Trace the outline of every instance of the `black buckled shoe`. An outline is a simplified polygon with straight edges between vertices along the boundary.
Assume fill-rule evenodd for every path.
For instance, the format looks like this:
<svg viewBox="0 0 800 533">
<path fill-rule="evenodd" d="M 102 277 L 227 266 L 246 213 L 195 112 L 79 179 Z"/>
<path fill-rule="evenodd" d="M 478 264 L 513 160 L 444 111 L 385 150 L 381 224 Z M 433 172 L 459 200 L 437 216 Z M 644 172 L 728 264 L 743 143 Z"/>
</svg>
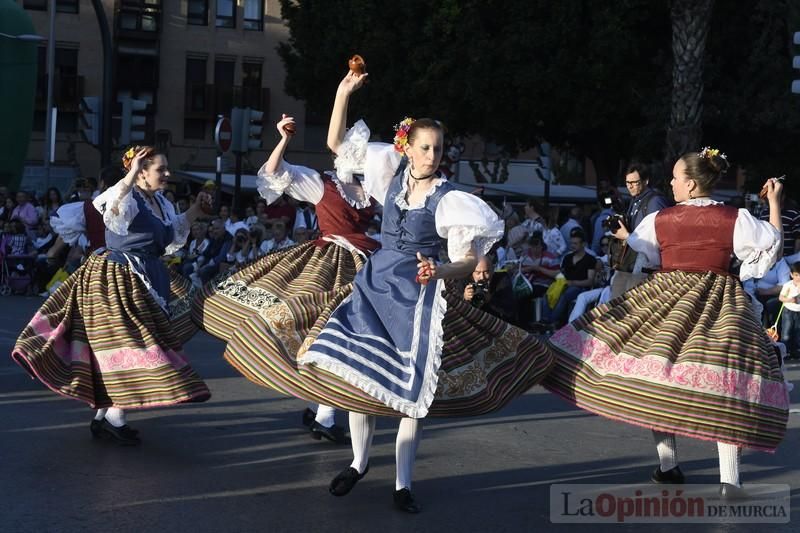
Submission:
<svg viewBox="0 0 800 533">
<path fill-rule="evenodd" d="M 302 415 L 302 424 L 306 427 L 311 427 L 315 420 L 316 413 L 309 408 L 306 408 Z"/>
<path fill-rule="evenodd" d="M 138 436 L 138 432 L 127 425 L 120 427 L 115 427 L 105 419 L 103 422 L 103 429 L 105 433 L 113 438 L 122 445 L 137 445 L 141 443 L 141 440 Z"/>
<path fill-rule="evenodd" d="M 737 501 L 746 500 L 750 498 L 749 494 L 740 487 L 729 483 L 720 483 L 719 493 L 720 499 L 728 501 Z"/>
<path fill-rule="evenodd" d="M 416 514 L 420 512 L 421 508 L 414 500 L 409 488 L 404 488 L 394 492 L 393 499 L 395 508 L 410 514 Z"/>
<path fill-rule="evenodd" d="M 312 438 L 316 440 L 321 440 L 322 437 L 337 444 L 346 444 L 351 441 L 345 436 L 345 432 L 343 428 L 335 424 L 329 428 L 327 428 L 314 420 L 310 428 Z"/>
<path fill-rule="evenodd" d="M 343 496 L 349 493 L 358 481 L 362 479 L 369 471 L 369 465 L 368 463 L 363 473 L 359 474 L 357 470 L 351 467 L 348 467 L 338 474 L 331 482 L 329 488 L 330 493 L 335 496 Z"/>
<path fill-rule="evenodd" d="M 664 472 L 658 467 L 656 468 L 651 477 L 651 481 L 660 484 L 683 484 L 685 479 L 683 474 L 679 466 L 677 466 L 665 472 Z"/>
</svg>

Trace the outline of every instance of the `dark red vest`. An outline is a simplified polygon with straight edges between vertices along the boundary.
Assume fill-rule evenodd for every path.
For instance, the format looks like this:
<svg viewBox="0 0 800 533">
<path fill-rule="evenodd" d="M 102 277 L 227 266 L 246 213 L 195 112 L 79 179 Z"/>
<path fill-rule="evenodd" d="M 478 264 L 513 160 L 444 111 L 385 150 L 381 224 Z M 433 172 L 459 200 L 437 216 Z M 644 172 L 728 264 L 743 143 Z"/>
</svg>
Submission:
<svg viewBox="0 0 800 533">
<path fill-rule="evenodd" d="M 103 220 L 102 215 L 94 206 L 91 199 L 85 201 L 83 207 L 86 226 L 86 235 L 89 240 L 91 251 L 105 246 L 105 226 Z"/>
<path fill-rule="evenodd" d="M 380 247 L 380 243 L 368 237 L 365 233 L 370 222 L 375 214 L 375 210 L 372 203 L 366 208 L 358 209 L 350 205 L 340 194 L 335 183 L 328 176 L 323 175 L 324 192 L 323 197 L 315 207 L 319 227 L 322 236 L 337 235 L 344 237 L 355 247 L 364 252 L 370 252 Z M 324 246 L 330 243 L 319 238 L 316 245 Z"/>
<path fill-rule="evenodd" d="M 701 206 L 678 205 L 658 211 L 655 221 L 655 229 L 661 252 L 661 271 L 713 272 L 721 274 L 728 274 L 733 252 L 733 240 L 734 226 L 738 216 L 738 208 L 721 205 Z"/>
</svg>

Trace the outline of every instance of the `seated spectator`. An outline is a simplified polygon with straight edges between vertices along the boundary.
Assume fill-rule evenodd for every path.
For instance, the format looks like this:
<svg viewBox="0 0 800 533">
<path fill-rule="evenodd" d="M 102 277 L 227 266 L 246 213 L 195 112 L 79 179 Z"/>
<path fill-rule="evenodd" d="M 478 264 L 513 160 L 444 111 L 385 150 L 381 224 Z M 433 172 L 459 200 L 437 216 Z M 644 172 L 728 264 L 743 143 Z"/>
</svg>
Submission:
<svg viewBox="0 0 800 533">
<path fill-rule="evenodd" d="M 293 239 L 296 244 L 301 244 L 308 241 L 309 237 L 309 231 L 305 226 L 296 227 L 293 235 Z"/>
<path fill-rule="evenodd" d="M 16 202 L 12 196 L 6 196 L 0 209 L 0 222 L 4 223 L 10 221 L 12 213 L 16 207 Z"/>
<path fill-rule="evenodd" d="M 30 203 L 30 197 L 26 192 L 21 191 L 16 194 L 16 205 L 11 215 L 10 220 L 19 220 L 24 224 L 26 233 L 31 240 L 34 238 L 39 219 L 38 213 L 32 203 Z"/>
<path fill-rule="evenodd" d="M 258 218 L 255 213 L 255 209 L 252 205 L 248 205 L 245 209 L 245 216 L 244 221 L 247 226 L 251 227 L 258 222 Z"/>
<path fill-rule="evenodd" d="M 306 228 L 309 238 L 317 234 L 318 229 L 318 223 L 316 214 L 313 205 L 305 202 L 302 202 L 298 204 L 296 211 L 295 221 L 293 229 L 293 235 L 299 227 Z M 294 238 L 298 243 L 301 242 Z"/>
<path fill-rule="evenodd" d="M 260 223 L 253 224 L 249 229 L 249 237 L 252 245 L 256 251 L 256 255 L 260 257 L 264 254 L 261 250 L 261 245 L 264 240 L 265 230 L 264 225 Z"/>
<path fill-rule="evenodd" d="M 463 298 L 479 309 L 511 323 L 517 324 L 517 320 L 514 297 L 509 276 L 504 272 L 495 273 L 491 256 L 484 256 L 478 262 L 463 290 Z"/>
<path fill-rule="evenodd" d="M 263 241 L 261 245 L 261 250 L 262 254 L 266 254 L 287 248 L 296 244 L 293 240 L 288 237 L 287 230 L 287 223 L 280 219 L 272 221 L 272 239 Z"/>
<path fill-rule="evenodd" d="M 573 228 L 570 233 L 570 238 L 576 235 L 582 235 L 582 239 L 585 234 L 580 228 Z M 589 247 L 587 242 L 587 246 L 585 246 L 585 251 L 586 253 L 591 255 L 596 258 L 597 254 Z"/>
<path fill-rule="evenodd" d="M 576 298 L 574 307 L 569 316 L 568 322 L 572 322 L 583 314 L 592 307 L 605 303 L 611 299 L 611 294 L 610 281 L 612 274 L 609 262 L 608 252 L 610 244 L 611 236 L 604 236 L 598 245 L 603 255 L 597 258 L 595 284 L 593 289 L 580 293 Z"/>
<path fill-rule="evenodd" d="M 549 305 L 545 305 L 545 321 L 556 327 L 562 325 L 567 316 L 568 306 L 573 303 L 578 295 L 592 287 L 595 280 L 596 258 L 586 252 L 584 235 L 577 233 L 570 237 L 570 246 L 571 252 L 564 257 L 561 264 L 561 272 L 567 280 L 567 287 L 561 294 L 556 304 L 552 309 Z"/>
<path fill-rule="evenodd" d="M 184 196 L 177 198 L 176 206 L 176 210 L 178 214 L 182 214 L 186 212 L 189 208 L 191 204 L 189 202 L 188 198 Z"/>
<path fill-rule="evenodd" d="M 565 242 L 569 242 L 572 230 L 576 228 L 582 229 L 581 221 L 583 213 L 582 209 L 578 206 L 574 206 L 569 209 L 569 213 L 567 221 L 561 226 L 560 231 Z"/>
<path fill-rule="evenodd" d="M 532 322 L 533 316 L 533 301 L 537 298 L 544 297 L 547 289 L 560 271 L 560 263 L 557 257 L 547 250 L 540 233 L 536 232 L 528 240 L 528 247 L 525 255 L 521 260 L 520 270 L 528 279 L 531 283 L 533 291 L 530 299 L 519 302 L 519 314 L 520 322 L 526 326 Z"/>
<path fill-rule="evenodd" d="M 270 219 L 277 220 L 282 219 L 287 226 L 293 228 L 294 226 L 296 214 L 296 208 L 288 202 L 286 195 L 282 195 L 278 200 L 267 206 L 265 211 L 269 216 Z"/>
<path fill-rule="evenodd" d="M 545 218 L 545 227 L 542 233 L 542 240 L 547 250 L 555 256 L 561 259 L 567 250 L 567 245 L 556 222 L 556 216 L 552 213 L 551 216 Z"/>
<path fill-rule="evenodd" d="M 182 271 L 183 275 L 191 279 L 196 286 L 202 286 L 219 273 L 221 264 L 225 261 L 233 237 L 226 231 L 223 219 L 214 219 L 211 224 L 208 231 L 209 237 L 209 244 L 205 250 L 200 254 L 194 263 L 188 263 L 182 267 Z"/>
<path fill-rule="evenodd" d="M 743 284 L 744 290 L 754 299 L 753 306 L 756 313 L 765 325 L 771 326 L 776 319 L 780 306 L 779 296 L 785 283 L 791 280 L 791 275 L 789 264 L 783 259 L 779 259 L 771 269 L 761 278 L 747 280 Z"/>
<path fill-rule="evenodd" d="M 48 218 L 54 215 L 62 204 L 62 199 L 60 191 L 54 187 L 50 187 L 46 192 L 43 204 L 43 214 L 42 218 Z"/>
<path fill-rule="evenodd" d="M 258 250 L 257 246 L 250 237 L 249 231 L 247 227 L 238 227 L 235 232 L 233 239 L 226 254 L 225 260 L 220 266 L 219 272 L 236 271 L 245 265 L 258 257 Z"/>
<path fill-rule="evenodd" d="M 204 222 L 200 221 L 194 223 L 191 228 L 191 237 L 186 246 L 183 256 L 183 263 L 192 262 L 196 261 L 199 256 L 206 250 L 210 243 L 208 236 L 208 225 Z"/>
<path fill-rule="evenodd" d="M 529 198 L 525 206 L 525 215 L 526 217 L 522 224 L 527 231 L 529 236 L 535 233 L 543 234 L 547 224 L 545 218 L 540 213 L 543 209 L 541 204 L 537 199 Z"/>
</svg>

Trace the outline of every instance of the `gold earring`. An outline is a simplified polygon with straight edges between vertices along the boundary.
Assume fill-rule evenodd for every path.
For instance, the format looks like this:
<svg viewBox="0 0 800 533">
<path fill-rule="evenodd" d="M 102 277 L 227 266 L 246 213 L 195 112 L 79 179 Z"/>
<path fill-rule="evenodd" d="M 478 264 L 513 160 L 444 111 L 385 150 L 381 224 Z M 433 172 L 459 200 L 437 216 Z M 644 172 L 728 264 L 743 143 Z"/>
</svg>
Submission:
<svg viewBox="0 0 800 533">
<path fill-rule="evenodd" d="M 694 197 L 692 191 L 689 191 L 689 197 L 690 201 L 692 199 L 694 199 Z"/>
</svg>

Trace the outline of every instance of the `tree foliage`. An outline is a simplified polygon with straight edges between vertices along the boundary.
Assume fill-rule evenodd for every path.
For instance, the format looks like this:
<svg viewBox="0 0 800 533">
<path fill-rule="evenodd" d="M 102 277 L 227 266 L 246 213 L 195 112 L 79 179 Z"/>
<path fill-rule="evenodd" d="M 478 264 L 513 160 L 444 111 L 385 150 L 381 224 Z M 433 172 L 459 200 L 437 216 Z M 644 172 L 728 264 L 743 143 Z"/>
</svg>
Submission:
<svg viewBox="0 0 800 533">
<path fill-rule="evenodd" d="M 438 0 L 372 1 L 281 0 L 283 15 L 290 27 L 290 39 L 278 49 L 287 69 L 286 88 L 291 95 L 306 101 L 310 115 L 326 121 L 338 82 L 346 71 L 346 60 L 356 52 L 365 57 L 371 81 L 353 99 L 351 120 L 363 115 L 375 132 L 390 138 L 393 125 L 406 116 L 431 116 L 444 121 L 453 135 L 477 134 L 501 145 L 512 154 L 538 144 L 542 138 L 591 158 L 601 175 L 615 176 L 619 161 L 635 155 L 656 160 L 662 159 L 670 106 L 672 57 L 669 1 L 629 0 L 594 2 L 587 0 Z M 708 39 L 704 124 L 704 140 L 737 155 L 755 169 L 771 161 L 797 159 L 788 147 L 797 140 L 800 98 L 788 94 L 791 67 L 790 0 L 717 0 Z"/>
</svg>

